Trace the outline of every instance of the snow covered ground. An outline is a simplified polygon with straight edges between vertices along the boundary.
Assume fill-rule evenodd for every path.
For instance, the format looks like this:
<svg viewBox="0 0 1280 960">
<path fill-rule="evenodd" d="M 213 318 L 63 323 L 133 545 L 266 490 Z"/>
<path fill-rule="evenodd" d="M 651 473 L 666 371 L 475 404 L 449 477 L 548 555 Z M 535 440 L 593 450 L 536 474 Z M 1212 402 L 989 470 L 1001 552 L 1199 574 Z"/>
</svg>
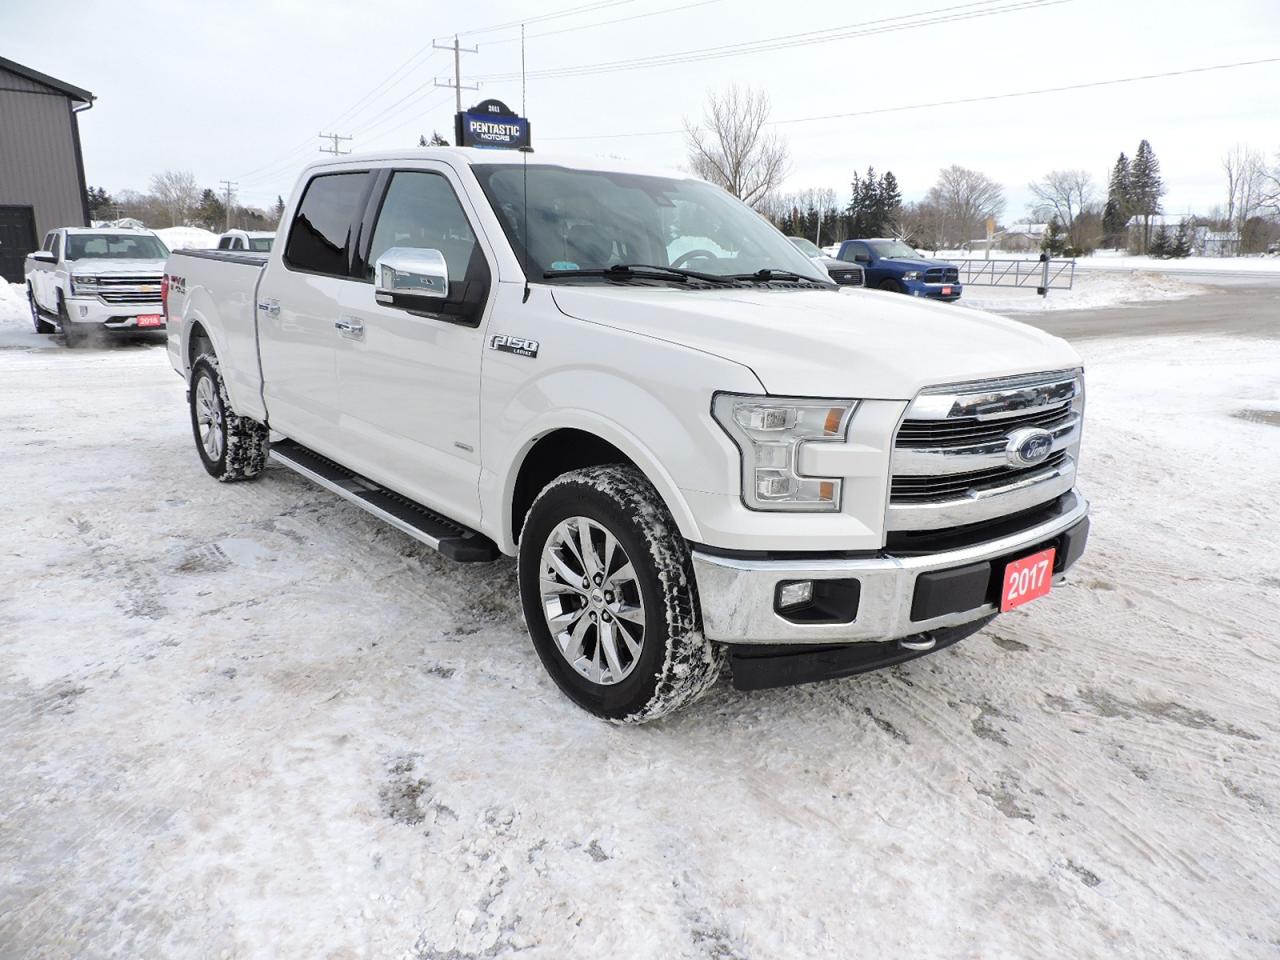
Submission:
<svg viewBox="0 0 1280 960">
<path fill-rule="evenodd" d="M 741 695 L 724 684 L 683 715 L 638 729 L 606 726 L 569 705 L 542 671 L 522 628 L 511 563 L 457 567 L 277 466 L 254 484 L 217 485 L 204 474 L 193 450 L 181 383 L 155 345 L 71 351 L 31 332 L 23 303 L 0 286 L 0 882 L 0 957 L 465 958 L 1162 957 L 1273 958 L 1280 949 L 1280 751 L 1279 559 L 1275 505 L 1280 448 L 1280 341 L 1195 337 L 1082 342 L 1091 380 L 1082 483 L 1095 505 L 1092 545 L 1067 585 L 949 650 L 892 670 L 822 685 Z"/>
<path fill-rule="evenodd" d="M 1034 287 L 995 287 L 966 285 L 959 304 L 974 308 L 991 310 L 1001 313 L 1025 313 L 1066 310 L 1095 309 L 1128 304 L 1179 299 L 1205 292 L 1204 287 L 1177 277 L 1157 273 L 1133 271 L 1110 273 L 1077 271 L 1070 290 L 1050 290 L 1047 297 L 1037 295 Z"/>
</svg>

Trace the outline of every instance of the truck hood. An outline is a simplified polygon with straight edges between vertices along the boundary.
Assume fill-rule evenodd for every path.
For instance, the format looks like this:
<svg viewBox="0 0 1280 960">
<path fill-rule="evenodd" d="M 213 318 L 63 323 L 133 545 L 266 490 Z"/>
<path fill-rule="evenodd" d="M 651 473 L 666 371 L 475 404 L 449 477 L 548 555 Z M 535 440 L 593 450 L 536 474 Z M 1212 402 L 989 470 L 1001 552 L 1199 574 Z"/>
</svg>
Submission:
<svg viewBox="0 0 1280 960">
<path fill-rule="evenodd" d="M 924 271 L 931 268 L 944 267 L 955 267 L 954 263 L 942 260 L 891 258 L 885 257 L 876 261 L 876 266 L 887 265 L 893 269 L 916 270 Z"/>
<path fill-rule="evenodd" d="M 981 311 L 883 292 L 858 289 L 840 291 L 759 289 L 687 290 L 672 288 L 563 286 L 553 288 L 554 302 L 567 316 L 679 344 L 749 366 L 770 394 L 908 400 L 926 386 L 1076 367 L 1080 358 L 1066 342 L 1029 326 Z"/>
<path fill-rule="evenodd" d="M 102 259 L 82 258 L 68 263 L 68 270 L 73 274 L 91 274 L 97 276 L 124 275 L 135 275 L 139 274 L 160 276 L 164 273 L 165 260 L 100 258 Z"/>
</svg>

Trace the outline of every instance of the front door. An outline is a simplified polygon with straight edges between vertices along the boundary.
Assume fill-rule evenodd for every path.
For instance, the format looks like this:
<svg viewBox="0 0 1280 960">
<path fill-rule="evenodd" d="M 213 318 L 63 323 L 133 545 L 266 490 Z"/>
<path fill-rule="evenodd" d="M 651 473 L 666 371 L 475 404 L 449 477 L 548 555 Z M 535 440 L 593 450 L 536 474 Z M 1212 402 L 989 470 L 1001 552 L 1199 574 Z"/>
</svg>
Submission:
<svg viewBox="0 0 1280 960">
<path fill-rule="evenodd" d="M 394 247 L 440 250 L 448 267 L 450 288 L 457 293 L 468 283 L 487 282 L 492 262 L 450 170 L 443 164 L 426 162 L 392 172 L 386 183 L 364 268 L 368 282 L 346 321 L 353 325 L 340 342 L 338 361 L 344 441 L 354 453 L 349 465 L 366 475 L 461 522 L 475 524 L 479 518 L 480 427 L 479 422 L 480 371 L 484 339 L 480 311 L 468 321 L 379 304 L 374 299 L 373 266 L 382 254 Z"/>
<path fill-rule="evenodd" d="M 0 277 L 11 283 L 22 283 L 24 279 L 24 263 L 26 256 L 38 248 L 33 208 L 29 206 L 0 205 Z"/>
</svg>

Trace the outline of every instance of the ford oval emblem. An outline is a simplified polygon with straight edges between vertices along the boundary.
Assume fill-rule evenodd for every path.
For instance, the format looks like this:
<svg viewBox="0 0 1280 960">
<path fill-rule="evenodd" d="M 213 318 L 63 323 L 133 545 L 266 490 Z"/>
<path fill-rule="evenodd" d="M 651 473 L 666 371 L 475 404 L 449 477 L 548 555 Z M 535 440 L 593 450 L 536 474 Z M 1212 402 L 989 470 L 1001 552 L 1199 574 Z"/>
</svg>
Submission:
<svg viewBox="0 0 1280 960">
<path fill-rule="evenodd" d="M 1025 428 L 1013 432 L 1007 437 L 1006 455 L 1010 463 L 1015 466 L 1030 466 L 1041 462 L 1050 454 L 1053 444 L 1053 435 L 1047 431 L 1039 428 Z"/>
</svg>

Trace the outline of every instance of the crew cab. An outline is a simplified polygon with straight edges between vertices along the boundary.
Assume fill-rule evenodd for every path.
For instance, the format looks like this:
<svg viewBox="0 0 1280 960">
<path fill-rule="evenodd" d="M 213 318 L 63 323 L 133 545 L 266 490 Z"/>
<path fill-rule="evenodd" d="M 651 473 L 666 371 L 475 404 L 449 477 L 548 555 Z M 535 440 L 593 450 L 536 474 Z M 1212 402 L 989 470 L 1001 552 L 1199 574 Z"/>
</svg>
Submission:
<svg viewBox="0 0 1280 960">
<path fill-rule="evenodd" d="M 270 252 L 275 236 L 274 232 L 262 231 L 248 231 L 236 229 L 228 231 L 218 238 L 217 250 L 249 251 L 265 253 Z"/>
<path fill-rule="evenodd" d="M 948 262 L 926 259 L 907 243 L 897 239 L 876 238 L 847 240 L 841 244 L 836 259 L 859 264 L 865 269 L 867 287 L 907 294 L 912 296 L 947 301 L 958 300 L 962 293 L 958 267 Z"/>
<path fill-rule="evenodd" d="M 821 265 L 830 278 L 839 286 L 865 286 L 865 275 L 861 266 L 837 259 L 826 254 L 816 244 L 803 237 L 791 236 L 787 238 L 795 247 L 815 262 Z"/>
<path fill-rule="evenodd" d="M 93 335 L 133 336 L 154 334 L 164 330 L 164 318 L 161 307 L 161 285 L 168 249 L 154 233 L 144 230 L 92 228 L 60 228 L 47 232 L 41 249 L 27 256 L 25 264 L 25 284 L 34 327 L 38 333 L 52 333 L 60 328 L 71 345 Z"/>
<path fill-rule="evenodd" d="M 261 477 L 270 458 L 460 563 L 516 557 L 516 583 L 531 640 L 550 677 L 578 705 L 609 720 L 642 721 L 666 714 L 707 691 L 727 662 L 740 689 L 842 677 L 940 650 L 1057 585 L 1086 546 L 1088 503 L 1075 487 L 1085 396 L 1080 357 L 1061 339 L 997 316 L 837 286 L 779 232 L 734 197 L 688 174 L 593 161 L 447 146 L 336 158 L 309 165 L 295 185 L 272 252 L 175 251 L 165 275 L 169 359 L 186 381 L 195 448 L 206 472 L 223 482 Z"/>
</svg>

